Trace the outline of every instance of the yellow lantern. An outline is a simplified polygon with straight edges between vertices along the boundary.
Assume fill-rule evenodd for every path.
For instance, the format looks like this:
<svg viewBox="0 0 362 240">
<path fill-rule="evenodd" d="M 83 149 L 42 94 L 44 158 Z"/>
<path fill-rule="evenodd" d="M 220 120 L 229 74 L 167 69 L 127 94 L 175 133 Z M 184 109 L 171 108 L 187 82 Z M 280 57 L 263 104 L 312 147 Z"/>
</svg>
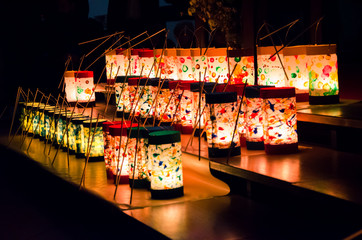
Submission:
<svg viewBox="0 0 362 240">
<path fill-rule="evenodd" d="M 309 104 L 331 104 L 339 102 L 339 95 L 338 72 L 338 67 L 337 60 L 336 47 L 335 43 L 330 45 L 322 45 L 308 46 L 307 49 L 308 62 L 309 82 Z"/>
<path fill-rule="evenodd" d="M 281 87 L 279 88 L 264 88 L 260 90 L 260 95 L 264 102 L 263 109 L 265 116 L 264 121 L 264 143 L 266 154 L 277 154 L 294 153 L 298 151 L 297 121 L 295 87 Z"/>
<path fill-rule="evenodd" d="M 265 47 L 258 47 L 257 50 L 258 77 L 257 81 L 258 85 L 264 85 L 280 87 L 285 87 L 285 75 L 282 62 L 279 61 L 283 61 L 283 50 L 278 52 L 280 59 L 278 57 L 275 50 L 274 46 L 269 46 Z M 282 46 L 276 46 L 276 49 L 279 50 Z M 275 55 L 271 57 L 274 53 Z"/>
</svg>

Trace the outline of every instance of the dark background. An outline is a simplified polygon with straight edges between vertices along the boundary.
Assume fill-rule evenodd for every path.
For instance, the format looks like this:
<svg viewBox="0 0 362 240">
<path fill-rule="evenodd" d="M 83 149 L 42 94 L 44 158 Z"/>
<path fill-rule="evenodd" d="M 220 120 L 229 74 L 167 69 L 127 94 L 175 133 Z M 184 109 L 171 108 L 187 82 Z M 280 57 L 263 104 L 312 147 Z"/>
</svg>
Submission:
<svg viewBox="0 0 362 240">
<path fill-rule="evenodd" d="M 64 65 L 68 56 L 73 56 L 69 68 L 78 69 L 81 57 L 95 47 L 100 42 L 79 46 L 77 43 L 122 30 L 126 31 L 126 35 L 132 37 L 147 30 L 150 35 L 167 26 L 167 22 L 174 21 L 182 21 L 177 26 L 174 34 L 180 38 L 178 43 L 168 41 L 168 47 L 181 46 L 188 47 L 193 36 L 192 32 L 184 30 L 202 25 L 208 27 L 199 20 L 187 15 L 188 0 L 164 0 L 170 5 L 159 7 L 159 0 L 109 0 L 109 7 L 105 22 L 101 22 L 93 18 L 88 18 L 89 4 L 87 0 L 56 0 L 52 1 L 42 0 L 29 1 L 25 0 L 7 1 L 1 4 L 0 71 L 0 114 L 6 108 L 3 118 L 12 114 L 10 110 L 14 104 L 17 90 L 20 85 L 26 91 L 29 87 L 34 93 L 37 87 L 46 94 L 52 93 L 57 94 L 60 80 L 64 71 Z M 316 34 L 314 28 L 304 34 L 292 44 L 337 43 L 338 48 L 340 93 L 341 98 L 356 99 L 362 100 L 361 88 L 362 82 L 359 69 L 362 62 L 362 53 L 360 45 L 362 41 L 362 2 L 357 0 L 314 0 L 294 1 L 280 0 L 276 1 L 258 0 L 239 0 L 240 19 L 234 19 L 241 22 L 241 28 L 242 47 L 249 48 L 254 46 L 256 33 L 265 20 L 269 24 L 270 30 L 274 30 L 296 19 L 300 19 L 285 38 L 285 30 L 274 36 L 275 43 L 287 43 L 302 31 L 322 16 L 324 17 Z M 109 42 L 86 58 L 82 64 L 82 70 L 92 62 L 116 39 L 112 38 Z M 157 47 L 161 48 L 164 42 L 164 32 L 150 41 L 146 41 L 137 47 Z M 96 81 L 99 77 L 104 66 L 103 57 L 89 68 L 94 71 Z M 225 46 L 225 40 L 220 30 L 210 45 L 215 46 Z M 197 38 L 204 47 L 208 44 L 208 35 L 206 31 L 198 31 Z M 270 45 L 268 41 L 262 41 L 259 45 Z M 266 35 L 265 28 L 259 34 Z M 101 81 L 105 81 L 104 75 Z M 223 2 L 233 2 L 233 0 Z"/>
</svg>

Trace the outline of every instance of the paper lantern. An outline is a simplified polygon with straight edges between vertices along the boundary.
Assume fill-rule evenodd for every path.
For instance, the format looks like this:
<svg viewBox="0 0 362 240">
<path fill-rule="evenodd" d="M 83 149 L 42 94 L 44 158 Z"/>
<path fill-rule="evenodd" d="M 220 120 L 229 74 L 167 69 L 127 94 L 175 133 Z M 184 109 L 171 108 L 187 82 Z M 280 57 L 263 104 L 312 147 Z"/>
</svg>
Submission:
<svg viewBox="0 0 362 240">
<path fill-rule="evenodd" d="M 110 178 L 109 171 L 110 173 L 111 165 L 111 153 L 112 149 L 110 144 L 111 142 L 111 136 L 109 131 L 109 127 L 112 125 L 118 124 L 122 122 L 120 122 L 107 121 L 103 123 L 103 131 L 104 149 L 104 158 L 107 176 L 107 178 Z"/>
<path fill-rule="evenodd" d="M 162 52 L 163 49 L 155 49 L 153 50 L 155 63 L 154 66 L 154 70 L 155 76 L 160 76 L 161 74 L 161 78 L 164 77 L 165 59 L 165 50 Z"/>
<path fill-rule="evenodd" d="M 99 161 L 104 161 L 104 150 L 103 129 L 103 122 L 105 122 L 108 120 L 104 119 L 98 119 L 98 123 L 97 124 L 97 119 L 91 119 L 83 122 L 84 128 L 84 143 L 85 151 L 84 149 L 85 157 L 87 157 L 89 153 L 89 157 L 88 161 L 92 162 Z M 91 142 L 91 147 L 90 145 Z"/>
<path fill-rule="evenodd" d="M 129 76 L 118 76 L 116 79 L 115 88 L 115 92 L 116 104 L 117 108 L 116 111 L 117 117 L 122 117 L 125 105 L 129 106 L 129 93 L 128 80 L 126 79 L 133 78 L 139 78 L 140 76 L 131 75 Z"/>
<path fill-rule="evenodd" d="M 32 127 L 33 128 L 31 132 L 34 134 L 34 137 L 39 138 L 40 136 L 41 129 L 40 124 L 41 112 L 41 108 L 45 106 L 44 104 L 40 103 L 33 106 L 33 115 L 32 122 L 33 120 Z"/>
<path fill-rule="evenodd" d="M 157 98 L 155 101 L 156 101 L 156 106 L 155 115 L 157 122 L 157 123 L 161 122 L 161 124 L 171 124 L 173 117 L 174 111 L 173 111 L 169 108 L 168 108 L 171 97 L 171 92 L 169 88 L 169 81 L 171 80 L 166 79 L 165 80 L 161 80 L 163 81 L 163 85 L 162 85 Z"/>
<path fill-rule="evenodd" d="M 247 102 L 246 104 L 245 90 L 246 86 L 244 85 L 238 85 L 240 86 L 236 86 L 235 90 L 236 90 L 238 98 L 238 106 L 240 110 L 239 114 L 238 123 L 238 130 L 240 138 L 240 145 L 241 147 L 245 147 L 246 145 L 246 108 Z M 241 106 L 240 108 L 240 104 L 242 104 Z"/>
<path fill-rule="evenodd" d="M 76 147 L 76 142 L 74 130 L 74 127 L 71 121 L 71 119 L 80 118 L 84 118 L 84 116 L 82 114 L 78 113 L 63 113 L 61 116 L 64 126 L 65 127 L 63 132 L 64 138 L 62 141 L 62 146 L 61 146 L 64 151 L 67 151 L 69 147 L 69 153 L 74 155 Z M 68 131 L 66 131 L 66 126 L 68 123 Z"/>
<path fill-rule="evenodd" d="M 76 158 L 84 158 L 85 156 L 85 143 L 84 136 L 85 138 L 84 131 L 84 126 L 83 122 L 89 120 L 89 117 L 84 117 L 82 118 L 75 118 L 70 121 L 72 121 L 72 125 L 74 129 L 75 141 L 75 152 Z"/>
<path fill-rule="evenodd" d="M 151 116 L 151 109 L 153 102 L 152 83 L 153 82 L 149 80 L 151 79 L 144 78 L 142 79 L 141 79 L 139 83 L 140 87 L 138 105 L 139 112 L 139 116 L 142 122 L 144 122 L 146 118 L 146 117 Z"/>
<path fill-rule="evenodd" d="M 208 68 L 208 76 L 206 77 L 206 81 L 209 82 L 214 82 L 218 81 L 218 83 L 226 83 L 228 80 L 229 69 L 226 57 L 227 56 L 226 52 L 226 48 L 211 48 L 207 50 Z"/>
<path fill-rule="evenodd" d="M 154 55 L 153 50 L 142 50 L 140 51 L 139 52 L 140 62 L 141 68 L 143 67 L 142 75 L 143 77 L 147 77 L 154 78 L 155 76 L 155 72 L 153 67 L 154 59 Z"/>
<path fill-rule="evenodd" d="M 92 71 L 80 71 L 76 73 L 77 93 L 77 99 L 79 103 L 84 103 L 89 101 L 92 104 L 94 104 L 95 100 L 94 86 L 93 73 Z"/>
<path fill-rule="evenodd" d="M 190 49 L 177 49 L 177 60 L 178 76 L 177 80 L 187 80 L 191 81 L 194 80 L 193 71 L 192 69 L 193 65 L 192 60 L 191 53 Z"/>
<path fill-rule="evenodd" d="M 228 50 L 227 55 L 228 53 L 228 58 L 230 73 L 231 74 L 234 68 L 236 68 L 235 69 L 231 77 L 231 82 L 232 84 L 239 83 L 246 83 L 250 85 L 254 85 L 254 55 L 251 49 L 240 49 L 236 50 L 232 49 L 234 50 Z"/>
<path fill-rule="evenodd" d="M 216 93 L 206 93 L 206 103 L 208 104 L 209 112 L 209 118 L 207 122 L 206 129 L 209 153 L 209 157 L 213 158 L 216 157 L 223 157 L 239 155 L 240 153 L 239 135 L 237 131 L 234 131 L 237 118 L 237 96 L 236 92 L 220 92 Z"/>
<path fill-rule="evenodd" d="M 107 173 L 112 176 L 116 184 L 116 178 L 117 174 L 119 175 L 121 184 L 128 183 L 129 176 L 128 163 L 128 153 L 125 148 L 127 143 L 127 127 L 137 127 L 137 123 L 132 125 L 130 121 L 124 121 L 122 125 L 122 123 L 109 126 L 109 132 L 111 137 L 110 140 L 111 151 L 110 158 L 110 166 L 111 172 Z M 123 166 L 122 164 L 123 161 Z"/>
<path fill-rule="evenodd" d="M 205 93 L 211 93 L 216 85 L 215 83 L 201 82 L 203 83 L 195 82 L 190 84 L 190 89 L 193 95 L 193 100 L 194 118 L 195 116 L 194 122 L 196 125 L 197 130 L 195 130 L 195 134 L 197 135 L 201 134 L 201 129 L 204 129 L 206 123 L 207 115 L 207 108 L 205 108 L 206 104 L 205 95 Z M 202 88 L 201 101 L 199 107 L 200 95 L 200 88 Z"/>
<path fill-rule="evenodd" d="M 267 88 L 261 89 L 260 94 L 263 99 L 264 103 L 263 107 L 265 115 L 264 131 L 265 135 L 264 143 L 266 154 L 275 154 L 294 153 L 298 151 L 297 121 L 295 87 L 283 87 L 281 88 Z"/>
<path fill-rule="evenodd" d="M 208 65 L 207 62 L 207 57 L 208 56 L 204 55 L 204 51 L 206 50 L 198 48 L 193 48 L 192 50 L 191 48 L 192 64 L 192 68 L 194 79 L 194 80 L 199 81 L 205 81 L 206 76 L 205 75 L 205 68 L 206 70 Z M 200 78 L 201 75 L 201 80 Z"/>
<path fill-rule="evenodd" d="M 39 137 L 41 140 L 45 140 L 46 135 L 49 130 L 50 125 L 49 124 L 49 118 L 47 115 L 49 110 L 54 110 L 55 108 L 55 106 L 54 106 L 45 105 L 40 108 L 40 118 L 39 125 L 40 129 L 39 132 Z"/>
<path fill-rule="evenodd" d="M 66 71 L 64 74 L 64 79 L 65 87 L 64 89 L 66 96 L 68 102 L 76 102 L 77 100 L 77 84 L 75 78 L 76 71 Z"/>
<path fill-rule="evenodd" d="M 54 135 L 55 141 L 53 141 L 53 145 L 57 147 L 61 144 L 66 123 L 61 117 L 62 114 L 67 112 L 68 111 L 61 110 L 59 111 L 54 112 L 54 118 L 53 123 L 54 121 L 55 130 Z"/>
<path fill-rule="evenodd" d="M 130 58 L 131 58 L 130 64 L 130 69 L 128 73 L 126 74 L 131 75 L 140 75 L 140 62 L 139 53 L 140 49 L 132 49 Z"/>
<path fill-rule="evenodd" d="M 268 46 L 266 47 L 258 47 L 257 50 L 258 57 L 257 55 L 258 72 L 257 81 L 258 85 L 266 85 L 270 86 L 270 85 L 278 87 L 285 87 L 285 75 L 282 64 L 279 60 L 277 53 L 271 58 L 270 58 L 276 51 L 273 46 Z M 283 62 L 283 50 L 278 53 Z M 279 50 L 282 46 L 276 46 L 276 49 Z"/>
<path fill-rule="evenodd" d="M 308 62 L 309 82 L 309 104 L 331 104 L 339 102 L 339 93 L 338 74 L 338 70 L 336 48 L 336 44 L 330 45 L 322 45 L 308 46 L 307 49 Z"/>
<path fill-rule="evenodd" d="M 153 132 L 149 134 L 149 151 L 148 156 L 152 164 L 150 189 L 151 193 L 151 198 L 156 199 L 165 199 L 183 196 L 183 180 L 182 165 L 181 154 L 182 156 L 181 147 L 181 137 L 179 131 L 159 131 L 157 132 Z"/>
<path fill-rule="evenodd" d="M 127 119 L 132 115 L 138 117 L 140 114 L 140 102 L 139 98 L 144 88 L 147 78 L 129 78 L 128 81 L 128 87 L 129 93 L 128 98 L 129 104 L 124 106 L 124 114 L 126 119 Z"/>
<path fill-rule="evenodd" d="M 260 95 L 260 89 L 269 87 L 267 86 L 247 86 L 245 89 L 246 111 L 245 115 L 246 127 L 246 145 L 247 149 L 252 150 L 264 150 L 264 125 L 263 127 L 265 115 L 262 108 L 263 104 L 263 100 Z"/>
<path fill-rule="evenodd" d="M 117 71 L 121 71 L 121 67 L 123 67 L 123 62 L 124 60 L 123 55 L 121 55 L 117 56 L 116 51 L 117 50 L 112 50 L 105 55 L 106 65 L 106 72 L 107 84 L 112 85 L 113 85 L 117 76 Z"/>
<path fill-rule="evenodd" d="M 177 65 L 178 61 L 177 57 L 177 53 L 176 49 L 165 49 L 164 62 L 164 68 L 162 68 L 161 73 L 161 78 L 175 79 L 176 81 L 178 78 L 178 69 Z"/>
</svg>

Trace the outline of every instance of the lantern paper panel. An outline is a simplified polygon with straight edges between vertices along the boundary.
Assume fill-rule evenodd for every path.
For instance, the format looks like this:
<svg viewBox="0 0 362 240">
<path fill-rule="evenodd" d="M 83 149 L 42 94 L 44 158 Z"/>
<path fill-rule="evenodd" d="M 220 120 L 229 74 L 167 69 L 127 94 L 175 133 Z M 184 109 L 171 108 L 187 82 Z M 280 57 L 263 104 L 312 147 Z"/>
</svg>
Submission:
<svg viewBox="0 0 362 240">
<path fill-rule="evenodd" d="M 132 74 L 130 75 L 140 75 L 140 59 L 138 53 L 138 51 L 131 50 L 131 54 L 130 58 L 131 58 L 130 64 L 131 64 L 129 71 L 128 75 Z"/>
<path fill-rule="evenodd" d="M 127 151 L 124 151 L 127 140 L 127 136 L 112 136 L 111 139 L 112 152 L 111 155 L 111 169 L 114 176 L 116 176 L 118 172 L 121 177 L 124 176 L 128 178 L 129 174 L 129 170 L 128 155 Z M 122 164 L 123 161 L 123 166 Z"/>
<path fill-rule="evenodd" d="M 74 131 L 75 139 L 75 153 L 77 158 L 84 158 L 85 156 L 85 141 L 84 136 L 85 138 L 84 131 L 84 127 L 83 122 L 89 120 L 88 116 L 83 118 L 80 118 L 72 119 L 72 124 L 74 125 L 75 133 Z"/>
<path fill-rule="evenodd" d="M 162 68 L 161 77 L 162 78 L 166 77 L 166 78 L 170 79 L 174 79 L 177 80 L 178 78 L 178 68 L 177 64 L 178 62 L 176 49 L 167 49 L 165 50 L 164 63 L 164 68 Z"/>
<path fill-rule="evenodd" d="M 118 56 L 117 54 L 116 56 L 116 50 L 113 50 L 105 55 L 106 65 L 106 75 L 108 84 L 112 83 L 111 82 L 111 80 L 113 80 L 116 78 L 117 72 L 118 71 L 121 71 L 121 67 L 123 67 L 123 55 Z M 118 69 L 119 66 L 119 70 Z"/>
<path fill-rule="evenodd" d="M 200 49 L 191 49 L 192 61 L 192 68 L 194 79 L 194 80 L 198 81 L 202 81 L 202 82 L 206 80 L 205 72 L 205 68 L 206 70 L 208 66 L 207 61 L 207 57 L 206 55 L 202 55 L 204 50 L 205 49 L 201 49 L 202 52 L 200 54 Z M 201 75 L 201 80 L 200 78 Z"/>
<path fill-rule="evenodd" d="M 148 140 L 149 139 L 140 137 L 141 138 L 130 138 L 129 143 L 128 151 L 129 161 L 129 179 L 140 180 L 147 180 L 148 170 L 147 171 L 148 147 Z M 131 131 L 137 131 L 137 129 L 136 128 Z M 136 146 L 137 144 L 137 148 L 136 150 Z M 136 162 L 136 167 L 135 165 Z"/>
<path fill-rule="evenodd" d="M 143 51 L 139 51 L 140 63 L 141 69 L 143 68 L 142 72 L 142 76 L 145 77 L 153 78 L 155 77 L 155 73 L 153 65 L 155 60 L 153 50 L 141 50 Z"/>
<path fill-rule="evenodd" d="M 317 97 L 321 97 L 325 99 L 329 99 L 327 103 L 338 103 L 339 101 L 338 66 L 337 62 L 336 45 L 324 45 L 318 46 L 311 46 L 307 47 L 308 63 L 309 83 L 309 87 L 310 103 L 313 104 L 312 100 Z"/>
<path fill-rule="evenodd" d="M 268 86 L 272 85 L 278 87 L 285 87 L 285 75 L 282 64 L 279 59 L 276 53 L 272 58 L 271 56 L 276 52 L 274 47 L 258 47 L 258 54 L 257 58 L 258 68 L 258 85 L 268 85 Z M 283 59 L 283 50 L 278 53 L 282 61 Z M 282 47 L 277 47 L 278 49 Z"/>
<path fill-rule="evenodd" d="M 127 119 L 128 118 L 128 114 L 132 114 L 135 116 L 139 116 L 140 112 L 140 108 L 139 101 L 140 94 L 144 87 L 140 83 L 138 87 L 137 85 L 138 79 L 133 79 L 129 79 L 129 101 L 130 105 L 128 106 L 125 105 L 125 109 L 124 110 L 127 115 Z M 135 80 L 136 84 L 135 86 L 131 81 Z"/>
<path fill-rule="evenodd" d="M 265 149 L 267 153 L 289 153 L 297 151 L 298 136 L 297 133 L 297 117 L 296 106 L 295 89 L 291 87 L 285 87 L 283 88 L 270 88 L 261 89 L 261 95 L 264 101 L 263 110 L 265 114 L 264 123 L 264 139 Z"/>
<path fill-rule="evenodd" d="M 226 49 L 222 48 L 217 48 L 219 49 L 209 49 L 207 52 L 208 71 L 208 75 L 206 78 L 208 83 L 209 82 L 213 82 L 224 83 L 228 82 L 229 69 L 226 54 Z"/>
<path fill-rule="evenodd" d="M 102 124 L 107 120 L 103 119 L 99 119 L 97 123 L 97 120 L 93 119 L 90 128 L 90 119 L 88 122 L 88 120 L 84 122 L 84 147 L 85 147 L 84 151 L 86 158 L 88 153 L 89 153 L 89 161 L 104 161 L 104 146 L 103 133 L 103 129 Z M 92 140 L 93 137 L 93 142 Z"/>
<path fill-rule="evenodd" d="M 162 87 L 159 92 L 157 99 L 154 101 L 157 101 L 156 106 L 155 115 L 157 120 L 163 122 L 171 122 L 173 118 L 174 111 L 173 111 L 169 108 L 171 97 L 171 92 L 169 88 L 168 87 L 169 84 L 167 80 L 165 80 Z"/>
<path fill-rule="evenodd" d="M 192 69 L 193 65 L 192 60 L 190 49 L 177 49 L 177 60 L 178 76 L 178 80 L 187 80 L 191 81 L 194 80 L 193 70 Z"/>
<path fill-rule="evenodd" d="M 233 84 L 246 83 L 250 85 L 254 85 L 254 59 L 253 52 L 249 49 L 234 49 L 232 50 L 228 50 L 228 59 L 230 71 L 231 74 L 234 69 L 234 71 L 231 77 L 231 84 Z"/>
<path fill-rule="evenodd" d="M 76 71 L 66 71 L 64 74 L 65 91 L 66 97 L 68 102 L 76 102 L 77 100 L 77 85 L 75 77 Z"/>
<path fill-rule="evenodd" d="M 303 46 L 297 46 L 287 47 L 283 49 L 284 57 L 284 66 L 288 77 L 286 80 L 286 87 L 295 87 L 296 89 L 308 91 L 309 87 L 309 77 L 307 69 L 308 58 L 306 54 L 306 46 L 302 45 Z"/>
<path fill-rule="evenodd" d="M 165 70 L 164 72 L 165 66 L 165 55 L 164 57 L 165 52 L 166 51 L 162 52 L 162 49 L 155 49 L 153 50 L 154 54 L 154 61 L 155 61 L 154 65 L 154 69 L 155 77 L 157 74 L 157 76 L 161 75 L 161 77 L 165 74 Z"/>
<path fill-rule="evenodd" d="M 95 100 L 94 87 L 93 72 L 91 71 L 82 71 L 76 73 L 76 79 L 77 93 L 76 97 L 77 97 L 78 102 L 82 103 L 83 102 L 89 102 L 87 101 L 94 102 Z"/>
<path fill-rule="evenodd" d="M 126 83 L 115 83 L 115 94 L 116 98 L 117 112 L 122 112 L 124 109 L 124 104 L 126 96 L 127 95 L 129 94 L 128 89 L 128 84 Z M 127 98 L 128 100 L 128 97 Z"/>
<path fill-rule="evenodd" d="M 150 83 L 152 82 L 148 82 L 147 85 L 141 87 L 141 91 L 140 94 L 141 94 L 139 102 L 139 110 L 140 114 L 139 114 L 141 118 L 145 118 L 151 114 L 151 109 L 153 101 L 153 96 L 151 87 Z M 141 93 L 142 91 L 142 95 Z"/>
<path fill-rule="evenodd" d="M 180 107 L 182 131 L 183 134 L 191 134 L 193 130 L 194 118 L 194 111 L 193 106 L 194 108 L 193 99 L 193 95 L 191 91 L 190 90 L 190 86 L 188 86 L 184 91 L 183 95 L 181 99 Z"/>
</svg>

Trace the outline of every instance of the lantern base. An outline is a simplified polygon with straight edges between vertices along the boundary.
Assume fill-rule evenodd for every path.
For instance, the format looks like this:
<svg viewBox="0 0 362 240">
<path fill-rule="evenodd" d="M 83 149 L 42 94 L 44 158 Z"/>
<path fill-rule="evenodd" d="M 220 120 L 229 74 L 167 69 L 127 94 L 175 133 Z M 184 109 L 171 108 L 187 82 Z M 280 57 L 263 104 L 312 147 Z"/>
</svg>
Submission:
<svg viewBox="0 0 362 240">
<path fill-rule="evenodd" d="M 180 123 L 177 123 L 173 124 L 175 131 L 180 131 L 181 133 L 182 129 L 182 125 Z"/>
<path fill-rule="evenodd" d="M 296 96 L 296 102 L 308 102 L 309 100 L 309 93 L 307 92 L 302 92 L 298 93 L 297 91 Z"/>
<path fill-rule="evenodd" d="M 132 180 L 134 179 L 129 179 L 129 185 L 132 189 L 132 187 L 138 189 L 149 189 L 150 187 L 150 182 L 146 179 L 138 179 Z"/>
<path fill-rule="evenodd" d="M 184 134 L 192 134 L 193 130 L 193 127 L 191 126 L 182 126 L 181 133 Z"/>
<path fill-rule="evenodd" d="M 97 157 L 89 157 L 88 162 L 104 162 L 104 156 L 99 156 Z"/>
<path fill-rule="evenodd" d="M 122 118 L 123 115 L 123 111 L 117 111 L 116 114 L 117 119 L 118 118 Z"/>
<path fill-rule="evenodd" d="M 146 118 L 148 119 L 141 117 L 140 118 L 140 122 L 143 124 L 145 121 L 145 125 L 152 125 L 153 123 L 153 118 L 151 117 Z"/>
<path fill-rule="evenodd" d="M 265 144 L 265 152 L 268 154 L 289 154 L 298 152 L 298 143 L 292 143 L 290 144 L 283 144 L 277 145 Z"/>
<path fill-rule="evenodd" d="M 242 147 L 246 147 L 247 146 L 246 143 L 246 137 L 242 134 L 240 134 L 240 146 Z"/>
<path fill-rule="evenodd" d="M 119 184 L 129 184 L 129 176 L 127 175 L 123 175 L 119 176 Z M 117 179 L 117 176 L 113 174 L 113 179 L 115 186 L 117 182 L 116 183 Z"/>
<path fill-rule="evenodd" d="M 160 126 L 171 126 L 172 122 L 162 122 L 160 123 L 160 121 L 156 119 L 155 124 L 155 126 L 158 126 L 160 124 Z M 176 131 L 176 126 L 175 129 Z"/>
<path fill-rule="evenodd" d="M 264 150 L 264 142 L 254 142 L 246 141 L 246 146 L 248 150 Z"/>
<path fill-rule="evenodd" d="M 184 190 L 183 186 L 178 188 L 173 189 L 161 190 L 154 190 L 152 189 L 150 190 L 151 194 L 151 198 L 154 199 L 168 199 L 180 197 L 184 195 Z"/>
<path fill-rule="evenodd" d="M 85 108 L 87 105 L 87 108 L 90 107 L 94 107 L 96 106 L 96 102 L 95 101 L 91 101 L 91 102 L 78 102 L 77 107 L 83 107 Z M 69 106 L 72 107 L 74 107 L 76 104 L 76 102 L 69 102 Z M 89 104 L 88 105 L 86 104 L 88 103 Z"/>
<path fill-rule="evenodd" d="M 240 146 L 232 148 L 219 149 L 217 148 L 208 148 L 208 153 L 210 158 L 218 158 L 232 156 L 236 156 L 241 154 L 240 151 Z"/>
<path fill-rule="evenodd" d="M 331 104 L 335 104 L 339 103 L 339 95 L 332 95 L 330 96 L 309 96 L 309 104 L 312 105 L 322 105 Z"/>
</svg>

